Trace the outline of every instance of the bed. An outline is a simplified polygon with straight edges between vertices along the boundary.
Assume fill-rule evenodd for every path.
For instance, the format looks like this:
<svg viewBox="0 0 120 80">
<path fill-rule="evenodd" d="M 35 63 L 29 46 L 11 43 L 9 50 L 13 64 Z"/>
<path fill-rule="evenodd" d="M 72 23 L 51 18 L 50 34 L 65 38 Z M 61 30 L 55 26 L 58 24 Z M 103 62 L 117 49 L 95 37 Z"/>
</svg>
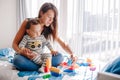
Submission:
<svg viewBox="0 0 120 80">
<path fill-rule="evenodd" d="M 98 69 L 96 66 L 96 70 L 91 70 L 90 67 L 82 64 L 77 64 L 80 66 L 73 71 L 71 72 L 63 72 L 62 71 L 61 76 L 56 77 L 52 75 L 51 76 L 50 78 L 43 79 L 42 75 L 43 77 L 43 75 L 40 74 L 36 71 L 19 71 L 13 66 L 12 61 L 12 60 L 14 56 L 15 51 L 11 48 L 2 48 L 4 49 L 0 49 L 0 80 L 69 80 L 67 79 L 72 80 L 94 80 L 94 78 L 95 78 L 97 74 L 97 69 Z"/>
</svg>

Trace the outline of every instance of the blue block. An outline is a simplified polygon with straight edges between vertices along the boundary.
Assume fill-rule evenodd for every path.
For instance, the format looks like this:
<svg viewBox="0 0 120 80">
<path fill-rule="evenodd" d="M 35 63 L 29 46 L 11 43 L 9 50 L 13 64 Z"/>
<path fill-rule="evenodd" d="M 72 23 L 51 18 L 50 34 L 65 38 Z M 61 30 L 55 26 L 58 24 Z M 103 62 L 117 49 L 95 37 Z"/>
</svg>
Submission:
<svg viewBox="0 0 120 80">
<path fill-rule="evenodd" d="M 19 71 L 18 76 L 21 77 L 33 75 L 38 75 L 40 74 L 36 71 Z"/>
<path fill-rule="evenodd" d="M 69 67 L 70 66 L 72 65 L 72 60 L 70 58 L 67 63 Z"/>
<path fill-rule="evenodd" d="M 80 66 L 89 66 L 89 63 L 76 63 Z"/>
<path fill-rule="evenodd" d="M 62 74 L 54 72 L 51 71 L 51 75 L 57 77 L 61 77 L 62 75 Z"/>
<path fill-rule="evenodd" d="M 75 72 L 75 70 L 66 69 L 66 70 L 63 71 L 65 72 Z"/>
</svg>

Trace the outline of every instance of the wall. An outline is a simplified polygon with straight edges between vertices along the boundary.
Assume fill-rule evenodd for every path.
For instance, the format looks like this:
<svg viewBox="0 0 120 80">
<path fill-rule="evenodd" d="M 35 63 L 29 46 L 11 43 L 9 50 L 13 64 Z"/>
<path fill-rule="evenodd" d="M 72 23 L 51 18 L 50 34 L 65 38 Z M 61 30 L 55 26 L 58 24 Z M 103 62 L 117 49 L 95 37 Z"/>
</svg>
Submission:
<svg viewBox="0 0 120 80">
<path fill-rule="evenodd" d="M 0 48 L 11 47 L 13 39 L 16 33 L 16 0 L 0 0 Z"/>
</svg>

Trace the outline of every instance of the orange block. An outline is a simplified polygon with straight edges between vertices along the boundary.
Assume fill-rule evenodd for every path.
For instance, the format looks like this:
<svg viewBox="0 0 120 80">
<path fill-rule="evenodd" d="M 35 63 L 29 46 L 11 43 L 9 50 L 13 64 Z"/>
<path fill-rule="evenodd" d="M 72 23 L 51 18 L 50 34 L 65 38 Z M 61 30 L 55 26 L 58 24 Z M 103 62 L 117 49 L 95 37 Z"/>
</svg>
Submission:
<svg viewBox="0 0 120 80">
<path fill-rule="evenodd" d="M 86 62 L 91 63 L 93 61 L 89 58 L 87 58 Z"/>
</svg>

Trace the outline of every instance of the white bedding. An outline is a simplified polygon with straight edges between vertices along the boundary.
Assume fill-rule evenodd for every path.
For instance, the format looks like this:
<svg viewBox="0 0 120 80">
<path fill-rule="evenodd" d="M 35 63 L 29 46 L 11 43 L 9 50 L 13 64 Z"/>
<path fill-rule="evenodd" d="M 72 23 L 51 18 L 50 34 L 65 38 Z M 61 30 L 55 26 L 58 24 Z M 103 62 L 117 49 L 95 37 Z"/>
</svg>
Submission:
<svg viewBox="0 0 120 80">
<path fill-rule="evenodd" d="M 7 61 L 0 61 L 0 80 L 28 80 L 21 77 L 18 77 L 17 73 L 19 72 L 15 69 L 14 68 L 12 64 Z"/>
<path fill-rule="evenodd" d="M 31 79 L 27 79 L 31 76 L 18 77 L 20 76 L 17 75 L 19 71 L 14 68 L 12 64 L 7 61 L 0 61 L 0 80 L 42 80 L 42 78 Z M 52 79 L 57 80 L 69 80 L 67 79 L 72 80 L 91 80 L 93 77 L 93 75 L 96 75 L 96 72 L 93 72 L 93 73 L 88 69 L 90 68 L 85 67 L 87 68 L 83 67 L 80 67 L 77 71 L 76 69 L 77 74 L 73 75 L 65 75 L 67 74 L 69 73 L 66 73 L 62 78 L 57 77 L 53 77 L 50 79 L 48 80 L 54 80 Z"/>
<path fill-rule="evenodd" d="M 11 60 L 9 59 L 10 57 L 9 56 L 10 56 L 12 55 L 13 57 L 14 51 L 10 49 L 11 50 L 7 52 L 10 52 L 7 54 L 7 57 L 6 56 L 4 57 L 0 57 L 0 80 L 93 80 L 97 73 L 97 71 L 90 71 L 90 69 L 91 68 L 82 66 L 76 69 L 75 72 L 76 73 L 68 73 L 64 72 L 62 73 L 62 77 L 58 77 L 50 76 L 52 77 L 48 79 L 44 79 L 41 77 L 42 78 L 38 77 L 42 75 L 37 75 L 35 79 L 35 75 L 32 75 L 21 77 L 18 76 L 19 71 L 15 69 L 15 68 L 11 62 L 10 64 Z M 2 53 L 2 55 L 5 54 L 7 53 Z M 1 56 L 1 52 L 0 50 L 0 54 Z M 9 55 L 8 54 L 10 55 L 8 56 Z"/>
</svg>

